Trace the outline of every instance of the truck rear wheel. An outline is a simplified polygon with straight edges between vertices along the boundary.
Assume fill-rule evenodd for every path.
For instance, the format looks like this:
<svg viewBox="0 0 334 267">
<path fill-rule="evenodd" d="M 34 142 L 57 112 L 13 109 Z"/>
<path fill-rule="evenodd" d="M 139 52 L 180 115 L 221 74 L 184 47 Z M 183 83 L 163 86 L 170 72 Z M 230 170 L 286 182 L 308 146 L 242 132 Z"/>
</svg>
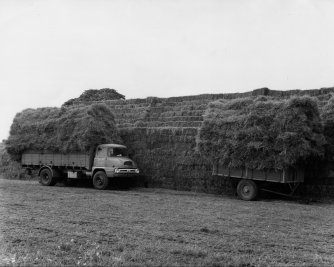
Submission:
<svg viewBox="0 0 334 267">
<path fill-rule="evenodd" d="M 240 198 L 240 199 L 248 201 L 253 200 L 257 197 L 258 193 L 258 187 L 255 182 L 251 180 L 247 180 L 243 179 L 244 180 L 240 180 L 237 186 L 237 193 Z"/>
<path fill-rule="evenodd" d="M 101 190 L 103 190 L 107 188 L 109 184 L 109 180 L 105 172 L 101 171 L 99 171 L 95 173 L 93 177 L 93 184 L 94 188 Z"/>
<path fill-rule="evenodd" d="M 52 176 L 52 172 L 48 169 L 46 168 L 42 170 L 41 171 L 39 177 L 40 177 L 39 181 L 42 185 L 47 186 L 53 186 L 57 183 L 57 179 L 56 178 Z"/>
</svg>

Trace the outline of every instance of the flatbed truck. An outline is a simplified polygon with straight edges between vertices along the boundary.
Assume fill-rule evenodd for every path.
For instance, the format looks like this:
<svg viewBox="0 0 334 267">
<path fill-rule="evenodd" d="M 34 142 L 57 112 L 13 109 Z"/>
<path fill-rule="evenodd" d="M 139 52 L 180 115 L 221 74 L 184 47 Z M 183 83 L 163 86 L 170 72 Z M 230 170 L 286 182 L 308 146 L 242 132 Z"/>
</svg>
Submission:
<svg viewBox="0 0 334 267">
<path fill-rule="evenodd" d="M 38 170 L 39 180 L 40 183 L 45 186 L 52 186 L 62 179 L 72 180 L 81 179 L 91 179 L 93 183 L 94 188 L 101 190 L 106 189 L 109 184 L 111 178 L 122 178 L 139 176 L 140 172 L 137 165 L 128 155 L 126 146 L 115 144 L 101 144 L 87 153 L 61 153 L 34 151 L 27 151 L 22 154 L 21 165 L 29 170 Z"/>
</svg>

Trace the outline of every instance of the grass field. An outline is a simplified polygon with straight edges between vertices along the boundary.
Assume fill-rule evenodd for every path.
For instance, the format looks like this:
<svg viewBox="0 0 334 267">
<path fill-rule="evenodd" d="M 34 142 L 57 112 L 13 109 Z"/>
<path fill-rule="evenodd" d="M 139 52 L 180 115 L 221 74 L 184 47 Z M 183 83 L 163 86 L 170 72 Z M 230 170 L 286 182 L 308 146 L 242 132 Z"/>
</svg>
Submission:
<svg viewBox="0 0 334 267">
<path fill-rule="evenodd" d="M 282 266 L 321 265 L 325 266 L 334 265 L 334 204 L 322 203 L 301 204 L 297 202 L 281 200 L 263 200 L 252 202 L 241 201 L 231 197 L 157 189 L 137 189 L 126 191 L 118 191 L 114 190 L 98 191 L 91 188 L 77 187 L 43 187 L 35 181 L 17 181 L 0 179 L 0 210 L 1 244 L 0 265 L 58 265 L 153 266 L 179 265 L 184 266 L 255 266 L 278 265 Z"/>
</svg>

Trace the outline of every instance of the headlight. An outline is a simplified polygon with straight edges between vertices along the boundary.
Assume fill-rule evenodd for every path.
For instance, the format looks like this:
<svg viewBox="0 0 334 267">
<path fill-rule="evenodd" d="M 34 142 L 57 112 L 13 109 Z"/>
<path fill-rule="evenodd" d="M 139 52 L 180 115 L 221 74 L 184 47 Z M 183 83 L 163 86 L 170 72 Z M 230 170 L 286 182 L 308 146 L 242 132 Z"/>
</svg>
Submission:
<svg viewBox="0 0 334 267">
<path fill-rule="evenodd" d="M 135 172 L 138 173 L 140 172 L 139 169 L 136 169 Z"/>
<path fill-rule="evenodd" d="M 115 168 L 114 171 L 115 173 L 119 173 L 119 169 L 117 168 Z"/>
</svg>

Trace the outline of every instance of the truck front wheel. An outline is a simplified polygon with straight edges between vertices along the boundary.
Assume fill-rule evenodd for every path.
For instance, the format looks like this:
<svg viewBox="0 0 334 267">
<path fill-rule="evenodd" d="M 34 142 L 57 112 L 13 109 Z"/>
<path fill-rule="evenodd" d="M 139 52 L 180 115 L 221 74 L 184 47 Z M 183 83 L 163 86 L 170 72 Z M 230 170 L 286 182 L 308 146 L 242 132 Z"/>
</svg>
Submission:
<svg viewBox="0 0 334 267">
<path fill-rule="evenodd" d="M 93 177 L 93 184 L 94 188 L 101 190 L 103 190 L 107 188 L 109 184 L 109 180 L 106 174 L 102 171 L 99 171 L 95 173 Z"/>
<path fill-rule="evenodd" d="M 247 201 L 253 200 L 257 197 L 258 193 L 258 187 L 255 182 L 251 180 L 247 180 L 243 179 L 244 180 L 240 180 L 237 186 L 237 193 L 240 198 Z"/>
<path fill-rule="evenodd" d="M 42 170 L 41 171 L 39 177 L 40 177 L 39 181 L 42 185 L 47 186 L 52 186 L 56 184 L 57 183 L 57 179 L 56 178 L 52 176 L 52 172 L 48 169 L 47 168 Z"/>
</svg>

